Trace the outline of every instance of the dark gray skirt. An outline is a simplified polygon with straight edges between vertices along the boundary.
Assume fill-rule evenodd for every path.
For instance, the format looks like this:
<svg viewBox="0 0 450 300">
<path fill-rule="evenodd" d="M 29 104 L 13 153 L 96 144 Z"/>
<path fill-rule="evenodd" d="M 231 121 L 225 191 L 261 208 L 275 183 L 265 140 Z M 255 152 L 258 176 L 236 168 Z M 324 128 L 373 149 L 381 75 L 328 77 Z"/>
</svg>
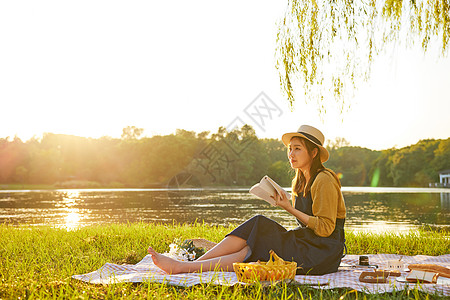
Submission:
<svg viewBox="0 0 450 300">
<path fill-rule="evenodd" d="M 287 261 L 296 261 L 299 268 L 296 274 L 301 274 L 320 275 L 337 271 L 343 255 L 344 247 L 344 231 L 343 227 L 344 223 L 344 219 L 337 219 L 336 227 L 332 234 L 328 237 L 322 237 L 318 236 L 310 229 L 306 227 L 299 227 L 292 230 L 287 230 L 275 221 L 261 215 L 257 215 L 242 224 L 226 236 L 233 235 L 245 239 L 250 250 L 243 262 L 253 262 L 259 260 L 264 261 L 268 261 L 269 257 L 269 251 L 274 250 L 277 255 Z"/>
</svg>

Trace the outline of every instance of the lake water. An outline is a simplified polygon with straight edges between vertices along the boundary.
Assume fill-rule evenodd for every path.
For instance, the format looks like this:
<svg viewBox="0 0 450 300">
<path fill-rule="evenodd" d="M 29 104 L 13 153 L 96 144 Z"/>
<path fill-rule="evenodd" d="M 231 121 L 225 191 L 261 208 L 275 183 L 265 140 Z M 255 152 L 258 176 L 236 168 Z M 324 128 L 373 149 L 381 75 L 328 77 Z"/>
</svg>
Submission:
<svg viewBox="0 0 450 300">
<path fill-rule="evenodd" d="M 115 189 L 105 190 L 72 189 L 66 190 L 16 191 L 0 191 L 0 223 L 15 225 L 23 224 L 32 225 L 47 225 L 65 228 L 69 230 L 95 224 L 136 222 L 183 223 L 203 222 L 214 225 L 238 224 L 257 214 L 262 214 L 273 219 L 288 228 L 294 228 L 296 224 L 293 217 L 283 210 L 272 206 L 248 193 L 248 189 L 208 189 L 200 190 L 190 189 L 180 190 L 158 189 Z M 406 188 L 382 188 L 342 187 L 347 209 L 346 228 L 357 231 L 383 232 L 388 231 L 398 232 L 429 226 L 450 231 L 450 189 Z"/>
</svg>

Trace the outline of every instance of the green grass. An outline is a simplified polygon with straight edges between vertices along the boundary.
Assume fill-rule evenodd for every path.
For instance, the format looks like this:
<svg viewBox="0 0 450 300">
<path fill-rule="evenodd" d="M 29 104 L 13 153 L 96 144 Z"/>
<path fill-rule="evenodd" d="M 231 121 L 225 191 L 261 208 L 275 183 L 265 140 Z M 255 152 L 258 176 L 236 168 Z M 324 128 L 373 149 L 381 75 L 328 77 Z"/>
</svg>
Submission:
<svg viewBox="0 0 450 300">
<path fill-rule="evenodd" d="M 107 262 L 118 263 L 137 263 L 145 256 L 148 245 L 152 245 L 157 251 L 167 251 L 170 243 L 176 238 L 183 239 L 201 237 L 217 242 L 234 227 L 209 226 L 198 223 L 191 225 L 166 225 L 134 223 L 132 224 L 91 226 L 74 231 L 45 227 L 33 227 L 0 225 L 0 299 L 49 298 L 79 299 L 96 298 L 125 298 L 240 299 L 319 299 L 323 298 L 362 299 L 421 299 L 425 298 L 436 299 L 444 299 L 438 295 L 421 293 L 417 290 L 403 290 L 388 294 L 368 295 L 347 289 L 319 290 L 304 286 L 280 285 L 272 287 L 252 286 L 235 286 L 231 287 L 206 284 L 186 288 L 154 283 L 101 285 L 93 285 L 71 279 L 72 275 L 94 271 Z M 392 234 L 361 234 L 347 233 L 347 243 L 350 254 L 397 253 L 408 255 L 438 255 L 450 253 L 448 237 L 443 232 L 420 232 L 400 235 Z"/>
</svg>

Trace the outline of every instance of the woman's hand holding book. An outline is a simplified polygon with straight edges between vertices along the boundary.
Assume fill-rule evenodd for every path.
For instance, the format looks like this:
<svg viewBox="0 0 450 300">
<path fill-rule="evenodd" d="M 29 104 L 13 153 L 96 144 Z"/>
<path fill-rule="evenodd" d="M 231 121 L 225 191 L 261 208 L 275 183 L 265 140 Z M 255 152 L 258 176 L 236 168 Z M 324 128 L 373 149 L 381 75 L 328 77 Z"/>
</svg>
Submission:
<svg viewBox="0 0 450 300">
<path fill-rule="evenodd" d="M 290 208 L 292 208 L 292 204 L 290 200 L 291 199 L 288 199 L 286 194 L 282 193 L 284 194 L 275 193 L 275 195 L 270 197 L 275 200 L 275 205 L 280 207 L 288 211 L 289 211 Z"/>
</svg>

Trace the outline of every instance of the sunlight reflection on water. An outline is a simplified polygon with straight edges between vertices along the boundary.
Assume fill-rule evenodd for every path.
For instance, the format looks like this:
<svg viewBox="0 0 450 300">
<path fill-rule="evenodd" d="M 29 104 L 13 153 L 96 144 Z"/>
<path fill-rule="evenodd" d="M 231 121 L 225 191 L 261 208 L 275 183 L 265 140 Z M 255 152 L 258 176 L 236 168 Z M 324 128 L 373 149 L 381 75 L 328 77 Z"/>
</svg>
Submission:
<svg viewBox="0 0 450 300">
<path fill-rule="evenodd" d="M 75 205 L 79 205 L 84 201 L 80 197 L 80 190 L 71 190 L 64 193 L 63 199 L 61 203 L 60 203 L 64 209 L 64 214 L 66 214 L 64 218 L 64 223 L 59 225 L 58 227 L 63 227 L 69 230 L 74 230 L 80 227 L 81 225 L 80 223 L 83 217 L 80 209 L 74 207 Z"/>
</svg>

